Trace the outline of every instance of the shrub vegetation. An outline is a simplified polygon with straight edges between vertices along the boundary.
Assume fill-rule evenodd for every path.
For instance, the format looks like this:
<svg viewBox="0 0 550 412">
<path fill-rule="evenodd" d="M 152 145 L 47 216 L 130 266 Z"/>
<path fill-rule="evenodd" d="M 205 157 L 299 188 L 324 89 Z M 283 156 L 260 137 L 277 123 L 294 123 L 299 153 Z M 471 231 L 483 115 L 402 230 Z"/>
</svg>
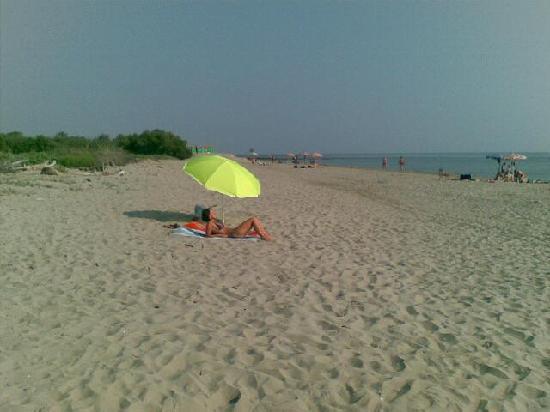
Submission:
<svg viewBox="0 0 550 412">
<path fill-rule="evenodd" d="M 170 132 L 159 130 L 146 130 L 140 134 L 120 135 L 115 139 L 115 143 L 119 146 L 132 153 L 144 155 L 169 155 L 179 159 L 183 159 L 191 157 L 192 153 L 191 149 L 187 147 L 186 142 L 177 136 Z"/>
<path fill-rule="evenodd" d="M 42 136 L 25 136 L 19 132 L 0 133 L 0 159 L 15 160 L 24 158 L 31 163 L 39 163 L 48 160 L 55 160 L 60 164 L 66 167 L 93 168 L 99 169 L 108 164 L 123 165 L 138 158 L 163 155 L 183 159 L 191 157 L 192 153 L 191 149 L 187 147 L 186 141 L 171 132 L 160 130 L 145 131 L 140 134 L 118 135 L 114 140 L 104 134 L 94 138 L 88 138 L 81 136 L 70 136 L 63 132 L 59 133 L 52 137 Z"/>
</svg>

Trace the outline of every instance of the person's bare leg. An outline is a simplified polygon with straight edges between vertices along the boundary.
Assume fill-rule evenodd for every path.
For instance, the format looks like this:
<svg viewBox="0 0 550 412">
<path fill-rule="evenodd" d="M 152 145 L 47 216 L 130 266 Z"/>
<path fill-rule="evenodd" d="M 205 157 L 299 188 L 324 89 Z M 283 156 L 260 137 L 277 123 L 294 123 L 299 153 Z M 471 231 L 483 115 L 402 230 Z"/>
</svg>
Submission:
<svg viewBox="0 0 550 412">
<path fill-rule="evenodd" d="M 272 240 L 271 236 L 265 229 L 259 219 L 254 217 L 248 219 L 232 230 L 231 235 L 235 237 L 244 237 L 252 228 L 259 234 L 262 239 L 267 240 Z"/>
<path fill-rule="evenodd" d="M 260 234 L 261 238 L 265 240 L 272 240 L 272 238 L 270 234 L 266 231 L 262 223 L 259 219 L 255 218 L 253 218 L 253 226 L 255 231 L 259 234 Z"/>
<path fill-rule="evenodd" d="M 254 224 L 254 222 L 253 224 L 254 218 L 250 218 L 245 221 L 238 225 L 238 226 L 231 230 L 231 236 L 236 237 L 244 237 L 252 228 Z"/>
</svg>

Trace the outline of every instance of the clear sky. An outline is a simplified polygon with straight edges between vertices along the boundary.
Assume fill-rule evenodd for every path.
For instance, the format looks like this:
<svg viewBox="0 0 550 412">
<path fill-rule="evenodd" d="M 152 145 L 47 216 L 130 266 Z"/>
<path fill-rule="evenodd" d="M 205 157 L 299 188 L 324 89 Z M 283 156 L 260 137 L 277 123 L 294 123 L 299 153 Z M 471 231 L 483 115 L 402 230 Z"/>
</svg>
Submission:
<svg viewBox="0 0 550 412">
<path fill-rule="evenodd" d="M 135 132 L 156 128 L 171 130 L 194 144 L 213 144 L 218 151 L 244 152 L 251 147 L 262 153 L 309 150 L 327 153 L 382 152 L 523 151 L 550 151 L 550 1 L 390 1 L 283 1 L 173 1 L 0 0 L 0 131 L 20 130 L 26 134 L 54 134 L 59 131 L 89 136 Z"/>
</svg>

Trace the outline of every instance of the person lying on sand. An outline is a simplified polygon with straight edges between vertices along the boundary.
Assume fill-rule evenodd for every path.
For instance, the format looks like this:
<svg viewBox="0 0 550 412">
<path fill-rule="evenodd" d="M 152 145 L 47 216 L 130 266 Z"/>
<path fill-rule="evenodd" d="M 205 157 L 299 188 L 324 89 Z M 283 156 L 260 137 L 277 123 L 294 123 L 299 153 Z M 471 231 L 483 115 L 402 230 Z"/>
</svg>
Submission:
<svg viewBox="0 0 550 412">
<path fill-rule="evenodd" d="M 211 208 L 209 209 L 204 209 L 202 213 L 202 219 L 208 222 L 205 231 L 207 237 L 224 237 L 241 238 L 247 235 L 250 230 L 255 230 L 263 240 L 272 240 L 271 236 L 265 229 L 261 221 L 257 217 L 252 217 L 246 220 L 234 228 L 226 227 L 221 221 L 217 220 L 215 209 Z"/>
</svg>

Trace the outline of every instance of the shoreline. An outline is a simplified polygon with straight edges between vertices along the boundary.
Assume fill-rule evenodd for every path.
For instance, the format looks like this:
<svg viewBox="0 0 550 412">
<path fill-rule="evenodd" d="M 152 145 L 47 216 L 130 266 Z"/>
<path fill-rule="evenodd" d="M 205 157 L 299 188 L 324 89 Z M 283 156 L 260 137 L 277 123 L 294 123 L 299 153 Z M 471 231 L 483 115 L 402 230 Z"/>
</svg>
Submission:
<svg viewBox="0 0 550 412">
<path fill-rule="evenodd" d="M 374 168 L 357 166 L 323 165 L 319 165 L 322 167 L 337 167 L 355 169 L 363 169 L 375 172 L 384 172 L 402 174 L 411 174 L 436 176 L 439 177 L 438 172 L 423 171 L 413 170 L 406 170 L 402 172 L 398 170 L 390 169 L 385 170 L 381 168 Z M 525 183 L 511 182 L 506 182 L 497 180 L 493 178 L 486 177 L 472 176 L 471 181 L 477 181 L 489 183 L 507 183 L 530 184 L 550 184 L 550 180 L 537 179 Z M 442 176 L 441 178 L 444 180 L 460 180 L 460 173 L 449 173 L 449 176 Z"/>
<path fill-rule="evenodd" d="M 345 166 L 366 168 L 372 170 L 382 170 L 382 157 L 388 158 L 390 170 L 399 171 L 398 159 L 402 154 L 406 160 L 405 168 L 409 170 L 420 173 L 438 174 L 440 168 L 445 173 L 458 176 L 462 174 L 469 174 L 478 179 L 494 179 L 497 175 L 498 170 L 497 157 L 483 152 L 481 153 L 447 153 L 385 154 L 381 155 L 371 154 L 325 154 L 318 160 L 325 165 Z M 518 161 L 516 166 L 528 175 L 530 181 L 541 181 L 550 182 L 550 153 L 540 152 L 536 153 L 526 153 L 526 159 Z M 289 160 L 288 155 L 275 155 L 276 160 L 285 162 Z M 271 156 L 259 156 L 269 162 Z M 299 159 L 303 163 L 303 155 L 298 155 Z"/>
<path fill-rule="evenodd" d="M 364 166 L 340 165 L 333 165 L 323 164 L 321 160 L 317 168 L 322 167 L 337 168 L 357 170 L 365 170 L 373 172 L 378 172 L 402 174 L 416 174 L 420 176 L 424 176 L 427 175 L 440 177 L 437 171 L 432 171 L 406 170 L 402 172 L 397 169 L 386 169 Z M 488 183 L 517 183 L 515 182 L 506 182 L 495 180 L 494 178 L 486 177 L 472 176 L 471 181 L 478 181 Z M 460 180 L 460 173 L 449 173 L 449 176 L 441 176 L 442 180 Z M 526 183 L 520 183 L 523 184 L 550 184 L 550 180 L 539 179 L 535 179 Z M 241 160 L 244 165 L 251 165 L 250 161 L 245 157 L 234 155 L 232 155 Z M 292 166 L 293 164 L 287 160 L 279 164 L 276 160 L 276 164 Z M 313 169 L 316 167 L 298 167 L 298 169 Z M 266 166 L 272 166 L 269 162 Z"/>
</svg>

